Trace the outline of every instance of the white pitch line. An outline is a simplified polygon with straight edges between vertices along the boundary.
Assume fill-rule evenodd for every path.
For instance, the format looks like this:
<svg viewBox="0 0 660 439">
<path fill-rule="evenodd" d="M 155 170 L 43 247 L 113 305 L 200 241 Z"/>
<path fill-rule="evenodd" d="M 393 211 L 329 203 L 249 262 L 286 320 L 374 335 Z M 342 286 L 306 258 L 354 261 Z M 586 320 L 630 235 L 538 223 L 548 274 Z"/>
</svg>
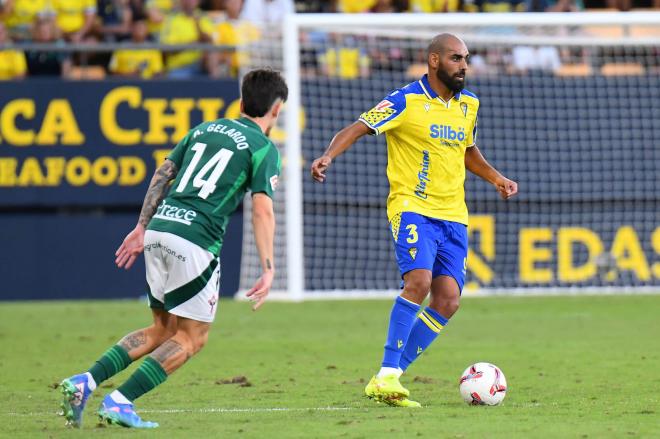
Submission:
<svg viewBox="0 0 660 439">
<path fill-rule="evenodd" d="M 190 409 L 167 409 L 145 410 L 141 410 L 142 413 L 167 413 L 165 414 L 174 413 L 239 413 L 246 412 L 250 413 L 261 412 L 279 412 L 302 411 L 341 411 L 352 410 L 355 408 L 347 407 L 314 407 L 310 408 L 212 408 Z"/>
<path fill-rule="evenodd" d="M 347 411 L 357 409 L 353 407 L 320 407 L 298 408 L 288 408 L 285 407 L 281 408 L 210 408 L 188 409 L 165 409 L 139 410 L 139 413 L 162 414 L 193 413 L 249 413 L 272 412 L 291 412 L 314 411 Z M 8 412 L 7 416 L 20 417 L 52 416 L 60 414 L 57 412 L 30 412 L 26 413 Z"/>
</svg>

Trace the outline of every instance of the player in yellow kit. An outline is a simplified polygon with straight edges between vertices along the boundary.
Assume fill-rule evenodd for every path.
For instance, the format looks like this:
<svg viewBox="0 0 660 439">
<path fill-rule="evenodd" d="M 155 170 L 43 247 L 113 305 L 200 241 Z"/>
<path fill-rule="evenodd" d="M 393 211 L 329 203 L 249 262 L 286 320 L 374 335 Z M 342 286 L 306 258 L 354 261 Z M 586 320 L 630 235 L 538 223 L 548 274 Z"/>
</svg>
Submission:
<svg viewBox="0 0 660 439">
<path fill-rule="evenodd" d="M 387 213 L 394 242 L 397 260 L 403 281 L 403 290 L 392 308 L 381 370 L 371 380 L 364 391 L 368 397 L 394 406 L 419 407 L 419 403 L 408 399 L 409 393 L 399 382 L 400 375 L 430 345 L 458 308 L 466 272 L 468 214 L 465 202 L 464 185 L 466 169 L 492 184 L 505 200 L 517 194 L 517 183 L 503 176 L 485 160 L 476 145 L 479 98 L 464 88 L 469 53 L 463 41 L 451 34 L 440 34 L 430 42 L 427 53 L 428 74 L 419 80 L 394 91 L 372 109 L 362 114 L 359 119 L 336 134 L 322 156 L 313 162 L 311 172 L 314 179 L 323 183 L 332 160 L 345 151 L 363 135 L 386 133 L 388 156 L 387 176 L 391 187 L 387 202 Z M 430 290 L 430 305 L 419 311 Z"/>
</svg>

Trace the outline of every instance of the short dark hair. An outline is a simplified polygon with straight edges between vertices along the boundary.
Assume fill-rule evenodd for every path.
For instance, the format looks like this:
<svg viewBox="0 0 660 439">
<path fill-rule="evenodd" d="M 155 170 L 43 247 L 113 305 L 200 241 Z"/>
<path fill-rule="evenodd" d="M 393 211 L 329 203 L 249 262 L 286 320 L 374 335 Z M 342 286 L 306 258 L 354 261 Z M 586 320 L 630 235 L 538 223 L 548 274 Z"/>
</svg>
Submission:
<svg viewBox="0 0 660 439">
<path fill-rule="evenodd" d="M 288 95 L 288 88 L 285 81 L 278 71 L 267 69 L 257 69 L 250 72 L 244 76 L 241 88 L 241 92 L 243 104 L 243 109 L 245 114 L 251 117 L 262 117 L 268 112 L 278 98 L 286 102 Z"/>
</svg>

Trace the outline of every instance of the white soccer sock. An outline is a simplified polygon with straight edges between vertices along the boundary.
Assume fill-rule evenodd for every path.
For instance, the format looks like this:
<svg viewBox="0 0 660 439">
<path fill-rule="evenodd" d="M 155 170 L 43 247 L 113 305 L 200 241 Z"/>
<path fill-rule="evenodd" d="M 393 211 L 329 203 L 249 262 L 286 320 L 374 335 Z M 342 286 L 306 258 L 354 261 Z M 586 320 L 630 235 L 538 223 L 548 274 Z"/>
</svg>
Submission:
<svg viewBox="0 0 660 439">
<path fill-rule="evenodd" d="M 402 369 L 398 368 L 385 367 L 381 367 L 381 368 L 377 375 L 377 378 L 382 378 L 385 376 L 389 375 L 394 374 L 399 378 L 402 374 L 403 373 Z"/>
<path fill-rule="evenodd" d="M 94 391 L 96 389 L 97 385 L 93 377 L 90 372 L 85 372 L 86 377 L 87 375 L 88 382 L 88 386 L 90 390 L 90 391 Z"/>
<path fill-rule="evenodd" d="M 119 404 L 132 404 L 132 402 L 127 399 L 122 393 L 117 390 L 114 390 L 110 395 L 111 399 L 115 402 Z"/>
</svg>

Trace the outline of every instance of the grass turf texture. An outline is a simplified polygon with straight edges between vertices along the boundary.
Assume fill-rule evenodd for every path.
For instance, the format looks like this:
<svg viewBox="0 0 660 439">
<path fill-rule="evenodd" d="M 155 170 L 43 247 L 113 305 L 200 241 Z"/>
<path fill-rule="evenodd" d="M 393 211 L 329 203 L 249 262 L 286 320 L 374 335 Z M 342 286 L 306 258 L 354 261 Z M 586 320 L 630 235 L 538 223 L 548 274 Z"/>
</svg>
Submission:
<svg viewBox="0 0 660 439">
<path fill-rule="evenodd" d="M 417 410 L 392 408 L 374 403 L 363 397 L 363 387 L 379 366 L 391 301 L 344 301 L 295 304 L 270 303 L 254 314 L 247 303 L 222 301 L 207 347 L 160 387 L 137 401 L 137 410 L 145 419 L 159 422 L 162 437 L 364 437 L 508 438 L 513 437 L 658 437 L 660 433 L 660 374 L 660 296 L 484 298 L 464 300 L 460 311 L 430 349 L 410 369 L 402 382 L 425 407 Z M 95 412 L 103 395 L 123 382 L 136 365 L 105 383 L 90 399 L 82 431 L 65 429 L 63 418 L 55 416 L 61 394 L 52 387 L 64 377 L 86 369 L 105 349 L 129 331 L 148 324 L 150 314 L 144 303 L 125 302 L 63 302 L 3 303 L 0 307 L 0 424 L 5 437 L 151 437 L 154 432 L 137 432 L 114 427 L 98 427 Z M 486 360 L 502 367 L 510 387 L 502 407 L 471 407 L 461 401 L 457 386 L 460 373 L 471 363 Z M 222 384 L 242 375 L 237 383 Z M 338 410 L 315 410 L 329 406 Z"/>
</svg>

